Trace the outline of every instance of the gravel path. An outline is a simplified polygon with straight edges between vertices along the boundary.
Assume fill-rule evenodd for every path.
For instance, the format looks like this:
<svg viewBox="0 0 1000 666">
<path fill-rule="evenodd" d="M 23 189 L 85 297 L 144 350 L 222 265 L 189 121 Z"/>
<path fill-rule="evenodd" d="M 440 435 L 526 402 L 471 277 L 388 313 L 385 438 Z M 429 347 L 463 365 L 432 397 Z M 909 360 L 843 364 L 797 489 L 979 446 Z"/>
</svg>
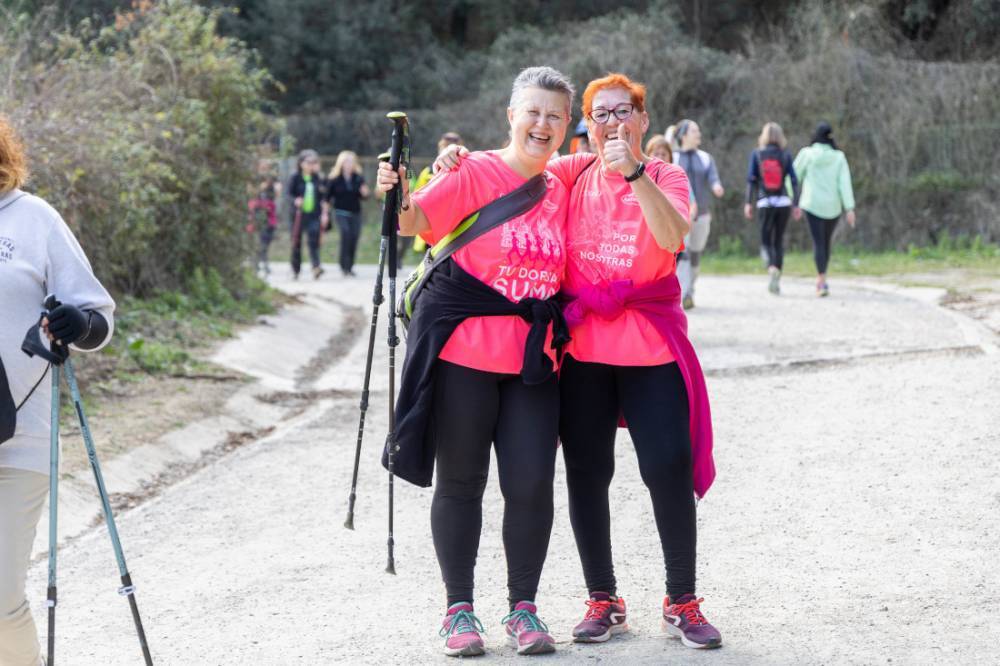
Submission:
<svg viewBox="0 0 1000 666">
<path fill-rule="evenodd" d="M 707 369 L 715 419 L 718 480 L 699 508 L 699 584 L 706 614 L 724 634 L 725 647 L 709 654 L 690 650 L 659 634 L 658 609 L 663 593 L 661 556 L 649 504 L 627 435 L 620 433 L 613 501 L 615 554 L 621 593 L 628 599 L 632 632 L 607 644 L 578 646 L 566 640 L 582 613 L 585 590 L 568 520 L 562 463 L 557 469 L 555 528 L 539 596 L 540 610 L 560 644 L 551 662 L 745 664 L 997 663 L 1000 659 L 1000 571 L 994 562 L 1000 552 L 999 359 L 992 334 L 960 324 L 954 315 L 924 300 L 862 286 L 835 283 L 831 299 L 813 298 L 810 283 L 787 280 L 781 299 L 766 294 L 764 277 L 702 278 L 690 330 Z M 386 425 L 385 364 L 377 364 L 354 533 L 342 528 L 357 429 L 357 399 L 368 326 L 340 362 L 308 376 L 318 397 L 309 420 L 239 449 L 118 518 L 119 526 L 154 658 L 158 664 L 215 664 L 446 663 L 436 632 L 444 598 L 427 524 L 431 491 L 396 483 L 397 577 L 385 575 L 386 476 L 376 462 Z M 61 550 L 58 655 L 65 666 L 141 664 L 127 605 L 115 592 L 118 578 L 106 532 L 100 527 Z M 494 476 L 488 488 L 479 563 L 477 612 L 488 628 L 489 662 L 522 660 L 503 644 L 499 619 L 506 613 L 499 490 Z M 370 306 L 371 282 L 363 279 L 295 283 L 288 288 L 334 298 L 349 306 Z M 30 597 L 44 633 L 45 560 L 30 571 Z M 352 398 L 328 389 L 353 389 Z"/>
</svg>

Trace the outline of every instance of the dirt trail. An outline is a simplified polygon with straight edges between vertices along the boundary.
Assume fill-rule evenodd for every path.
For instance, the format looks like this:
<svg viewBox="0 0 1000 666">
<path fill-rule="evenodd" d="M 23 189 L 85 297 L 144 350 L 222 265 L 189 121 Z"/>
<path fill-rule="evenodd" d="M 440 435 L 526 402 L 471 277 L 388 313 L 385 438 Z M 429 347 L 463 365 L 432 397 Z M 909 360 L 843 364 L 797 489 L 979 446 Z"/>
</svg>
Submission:
<svg viewBox="0 0 1000 666">
<path fill-rule="evenodd" d="M 996 336 L 978 323 L 968 327 L 922 292 L 917 298 L 864 285 L 838 284 L 830 299 L 815 299 L 810 282 L 787 280 L 780 299 L 766 294 L 765 277 L 702 278 L 697 307 L 691 314 L 691 333 L 707 371 L 715 425 L 718 480 L 699 508 L 699 594 L 707 598 L 703 609 L 724 634 L 725 647 L 709 655 L 684 648 L 659 634 L 657 612 L 663 589 L 662 559 L 648 500 L 627 434 L 620 432 L 613 492 L 613 540 L 621 593 L 628 599 L 633 632 L 604 645 L 576 646 L 567 639 L 582 614 L 584 587 L 568 519 L 561 457 L 557 468 L 556 521 L 538 603 L 560 646 L 551 660 L 571 662 L 761 664 L 984 663 L 1000 661 L 1000 571 L 994 564 L 1000 548 L 1000 464 L 998 457 L 1000 362 Z M 276 382 L 272 399 L 303 402 L 301 422 L 233 450 L 118 520 L 154 657 L 158 664 L 217 664 L 446 663 L 436 631 L 444 597 L 427 524 L 431 491 L 396 483 L 397 577 L 385 575 L 386 475 L 376 461 L 386 429 L 385 360 L 377 356 L 354 532 L 342 528 L 357 429 L 357 396 L 364 359 L 372 282 L 360 279 L 297 283 L 296 289 L 366 309 L 354 343 L 340 359 L 310 375 L 308 390 L 289 393 L 294 382 Z M 117 595 L 114 563 L 104 529 L 96 529 L 65 547 L 60 555 L 60 644 L 63 665 L 135 664 L 139 655 L 126 602 Z M 477 577 L 477 612 L 487 626 L 488 662 L 523 662 L 503 642 L 499 620 L 506 611 L 499 489 L 494 475 L 487 490 Z M 31 569 L 29 595 L 44 630 L 45 561 Z"/>
</svg>

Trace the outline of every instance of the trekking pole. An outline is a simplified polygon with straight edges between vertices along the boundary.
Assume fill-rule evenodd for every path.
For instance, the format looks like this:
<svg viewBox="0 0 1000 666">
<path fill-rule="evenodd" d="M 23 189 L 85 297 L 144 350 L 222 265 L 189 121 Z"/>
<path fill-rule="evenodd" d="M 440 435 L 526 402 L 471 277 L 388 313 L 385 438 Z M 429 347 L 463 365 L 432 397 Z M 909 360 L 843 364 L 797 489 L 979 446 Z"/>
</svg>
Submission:
<svg viewBox="0 0 1000 666">
<path fill-rule="evenodd" d="M 58 483 L 59 465 L 59 443 L 60 365 L 53 362 L 50 366 L 52 375 L 51 427 L 50 432 L 50 473 L 49 496 L 49 539 L 47 599 L 48 613 L 47 642 L 47 665 L 54 666 L 55 632 L 55 616 L 57 600 L 56 566 L 58 545 L 57 536 Z"/>
<path fill-rule="evenodd" d="M 299 254 L 299 264 L 301 267 L 301 219 L 302 215 L 301 206 L 295 205 L 293 201 L 294 213 L 291 240 L 293 258 L 297 250 Z M 296 272 L 294 277 L 297 279 L 298 273 Z"/>
<path fill-rule="evenodd" d="M 386 445 L 388 474 L 388 537 L 387 541 L 388 557 L 386 572 L 395 575 L 393 524 L 394 504 L 394 455 L 396 448 L 395 423 L 395 350 L 399 343 L 399 339 L 396 333 L 396 317 L 393 311 L 388 320 L 389 373 L 389 419 Z M 388 245 L 388 264 L 390 304 L 394 305 L 396 301 L 397 257 L 398 250 L 397 243 L 398 222 L 400 207 L 402 203 L 402 180 L 394 188 L 387 193 L 383 213 L 382 235 Z M 394 123 L 390 153 L 390 163 L 393 171 L 397 171 L 401 163 L 405 165 L 409 163 L 409 133 L 407 114 L 400 112 L 390 112 L 387 117 Z"/>
<path fill-rule="evenodd" d="M 104 515 L 120 573 L 122 586 L 119 590 L 119 594 L 127 597 L 146 665 L 152 666 L 152 661 L 141 619 L 135 598 L 135 588 L 128 571 L 106 488 L 99 464 L 92 436 L 83 408 L 81 396 L 77 384 L 72 362 L 67 358 L 65 365 L 65 374 L 80 423 L 87 453 L 94 475 L 100 498 Z"/>
<path fill-rule="evenodd" d="M 48 310 L 44 310 L 38 321 L 27 330 L 21 346 L 22 351 L 30 357 L 38 356 L 49 363 L 47 370 L 52 372 L 52 385 L 50 439 L 49 519 L 48 585 L 47 590 L 47 657 L 46 664 L 54 665 L 55 633 L 55 612 L 57 600 L 57 532 L 59 448 L 60 367 L 67 357 L 68 349 L 61 346 L 53 346 L 51 350 L 42 342 L 39 333 L 42 320 L 48 315 Z"/>
<path fill-rule="evenodd" d="M 382 235 L 380 243 L 377 274 L 375 280 L 372 300 L 373 306 L 366 360 L 363 388 L 361 396 L 359 425 L 347 517 L 344 524 L 345 528 L 354 530 L 354 513 L 361 452 L 367 411 L 369 404 L 369 394 L 371 373 L 376 336 L 379 307 L 384 302 L 383 285 L 383 279 L 388 240 L 387 236 Z M 390 157 L 389 153 L 384 153 L 379 156 L 379 161 L 388 161 Z"/>
<path fill-rule="evenodd" d="M 30 356 L 38 355 L 50 362 L 53 373 L 52 433 L 50 443 L 54 453 L 49 472 L 58 472 L 58 391 L 59 365 L 63 366 L 81 428 L 87 453 L 95 478 L 105 519 L 112 542 L 122 582 L 119 594 L 127 596 L 146 666 L 153 664 L 135 598 L 135 589 L 126 565 L 122 548 L 90 429 L 84 411 L 68 347 L 55 345 L 50 352 L 39 340 L 36 326 L 29 330 L 21 349 Z M 49 578 L 49 634 L 48 638 L 49 664 L 54 664 L 54 647 L 56 534 L 55 519 L 58 476 L 54 473 L 50 478 L 50 531 Z M 46 298 L 44 316 L 61 304 L 51 295 Z"/>
</svg>

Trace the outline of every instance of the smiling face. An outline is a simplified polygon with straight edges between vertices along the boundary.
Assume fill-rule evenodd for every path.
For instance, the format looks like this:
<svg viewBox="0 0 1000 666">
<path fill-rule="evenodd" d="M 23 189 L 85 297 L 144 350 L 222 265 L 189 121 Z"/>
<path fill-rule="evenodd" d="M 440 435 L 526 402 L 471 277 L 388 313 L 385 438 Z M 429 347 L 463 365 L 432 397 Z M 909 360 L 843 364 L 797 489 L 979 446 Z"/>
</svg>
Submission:
<svg viewBox="0 0 1000 666">
<path fill-rule="evenodd" d="M 566 95 L 560 92 L 550 91 L 539 88 L 526 88 L 517 95 L 515 106 L 508 108 L 508 118 L 511 129 L 511 141 L 510 148 L 519 161 L 531 166 L 544 165 L 552 154 L 563 143 L 570 120 L 569 101 Z"/>
<path fill-rule="evenodd" d="M 600 124 L 587 117 L 587 123 L 592 149 L 596 151 L 603 161 L 604 157 L 604 146 L 607 141 L 619 138 L 620 126 L 628 127 L 629 141 L 634 153 L 638 155 L 641 151 L 641 140 L 649 125 L 648 114 L 635 108 L 631 114 L 624 122 L 612 113 L 606 123 Z M 590 112 L 602 108 L 610 111 L 622 104 L 632 104 L 631 96 L 628 90 L 618 87 L 599 90 L 594 96 Z"/>
</svg>

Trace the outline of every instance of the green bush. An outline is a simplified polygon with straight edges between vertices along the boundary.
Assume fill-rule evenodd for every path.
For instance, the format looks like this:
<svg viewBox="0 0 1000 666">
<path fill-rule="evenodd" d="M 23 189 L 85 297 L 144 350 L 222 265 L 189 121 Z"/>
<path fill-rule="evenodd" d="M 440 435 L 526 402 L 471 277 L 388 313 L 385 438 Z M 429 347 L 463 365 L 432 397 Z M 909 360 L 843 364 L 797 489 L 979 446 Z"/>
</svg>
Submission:
<svg viewBox="0 0 1000 666">
<path fill-rule="evenodd" d="M 135 10 L 119 16 L 114 25 L 95 30 L 87 20 L 70 31 L 52 31 L 56 18 L 44 12 L 33 17 L 0 14 L 0 53 L 0 110 L 12 118 L 28 145 L 34 176 L 28 186 L 59 210 L 80 239 L 100 279 L 118 294 L 149 295 L 164 291 L 181 291 L 210 275 L 239 292 L 251 238 L 242 231 L 246 218 L 246 186 L 262 144 L 274 139 L 282 127 L 265 113 L 264 89 L 272 80 L 242 43 L 216 34 L 220 11 L 205 10 L 192 0 L 135 3 Z"/>
</svg>

